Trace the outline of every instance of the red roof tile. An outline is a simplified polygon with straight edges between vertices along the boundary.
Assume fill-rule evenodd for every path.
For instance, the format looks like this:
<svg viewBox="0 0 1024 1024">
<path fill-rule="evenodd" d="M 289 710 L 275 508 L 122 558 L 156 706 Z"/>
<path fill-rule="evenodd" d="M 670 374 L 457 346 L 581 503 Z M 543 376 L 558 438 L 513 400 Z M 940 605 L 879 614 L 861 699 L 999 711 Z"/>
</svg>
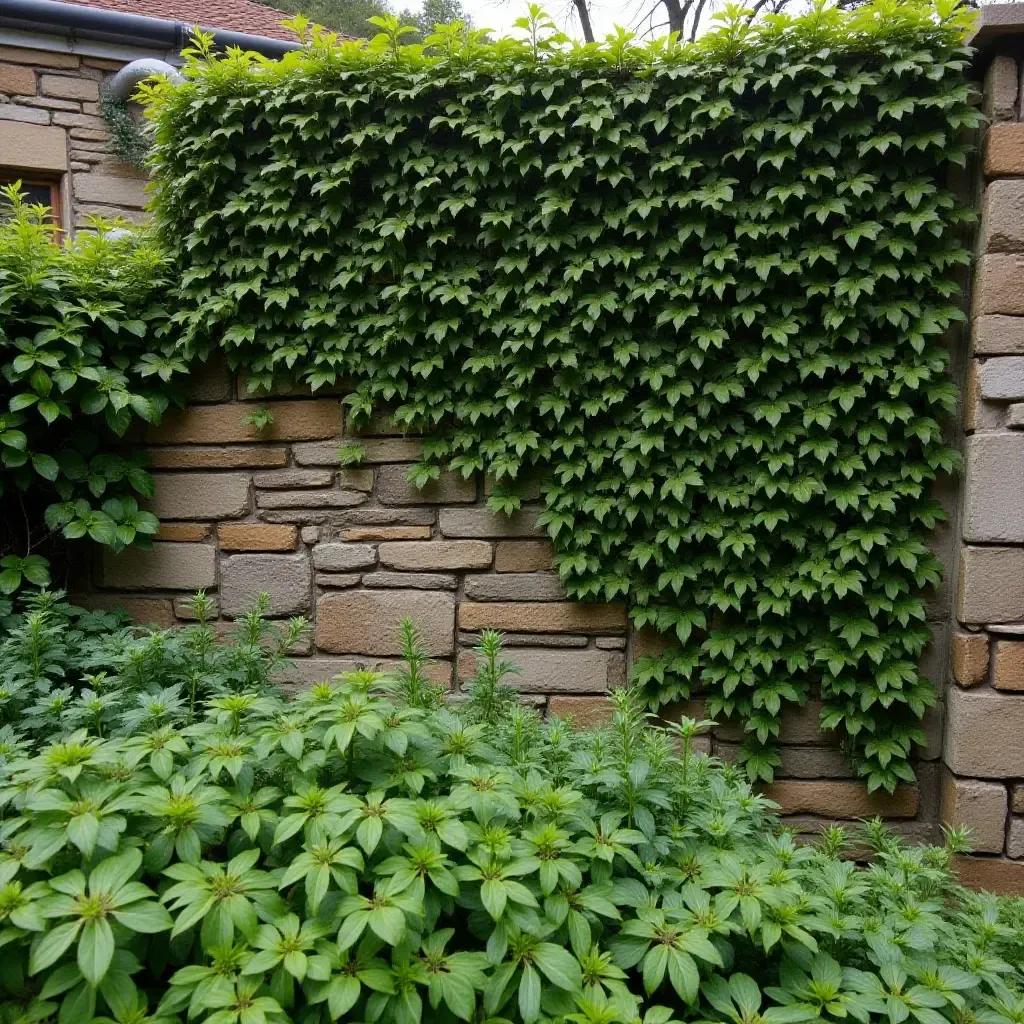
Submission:
<svg viewBox="0 0 1024 1024">
<path fill-rule="evenodd" d="M 295 34 L 281 26 L 280 22 L 292 16 L 252 0 L 72 0 L 80 5 L 211 28 L 227 30 L 295 42 L 297 41 Z"/>
</svg>

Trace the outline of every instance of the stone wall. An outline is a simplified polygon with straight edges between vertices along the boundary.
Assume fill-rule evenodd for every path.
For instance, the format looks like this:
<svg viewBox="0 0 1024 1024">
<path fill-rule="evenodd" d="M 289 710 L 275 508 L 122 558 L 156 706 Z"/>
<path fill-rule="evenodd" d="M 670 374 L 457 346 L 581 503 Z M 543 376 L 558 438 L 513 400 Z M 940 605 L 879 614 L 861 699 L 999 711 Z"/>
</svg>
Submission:
<svg viewBox="0 0 1024 1024">
<path fill-rule="evenodd" d="M 61 219 L 66 229 L 83 228 L 89 215 L 120 216 L 135 221 L 143 219 L 145 175 L 107 153 L 108 132 L 104 120 L 98 115 L 101 84 L 127 63 L 68 51 L 61 41 L 55 40 L 53 50 L 0 45 L 0 171 L 15 176 L 55 178 L 60 182 L 63 204 Z"/>
</svg>

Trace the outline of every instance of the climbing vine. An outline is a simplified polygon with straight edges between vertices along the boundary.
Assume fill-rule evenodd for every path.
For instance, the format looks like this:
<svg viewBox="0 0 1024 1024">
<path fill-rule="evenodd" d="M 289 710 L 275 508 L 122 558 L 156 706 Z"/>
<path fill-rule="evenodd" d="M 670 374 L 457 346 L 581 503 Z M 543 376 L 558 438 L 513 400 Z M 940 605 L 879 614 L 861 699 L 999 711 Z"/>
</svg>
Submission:
<svg viewBox="0 0 1024 1024">
<path fill-rule="evenodd" d="M 941 576 L 926 534 L 942 516 L 931 482 L 957 465 L 938 423 L 956 404 L 942 336 L 960 314 L 955 274 L 969 259 L 957 231 L 969 216 L 946 185 L 948 167 L 965 162 L 964 131 L 979 123 L 963 78 L 965 17 L 944 0 L 936 7 L 879 0 L 848 14 L 818 4 L 806 16 L 750 19 L 732 6 L 695 46 L 664 39 L 643 47 L 622 31 L 599 46 L 572 46 L 532 7 L 521 39 L 488 43 L 454 25 L 417 47 L 405 47 L 393 21 L 367 46 L 318 36 L 277 64 L 251 54 L 212 55 L 202 37 L 191 55 L 185 86 L 149 89 L 160 180 L 156 215 L 183 273 L 176 322 L 192 352 L 221 346 L 261 384 L 288 375 L 318 386 L 352 380 L 351 416 L 388 404 L 398 421 L 432 437 L 414 477 L 422 483 L 444 469 L 496 476 L 493 508 L 516 510 L 518 482 L 540 479 L 542 512 L 568 592 L 583 599 L 628 601 L 633 623 L 661 633 L 668 644 L 637 667 L 655 707 L 702 689 L 714 715 L 740 716 L 748 729 L 742 756 L 754 777 L 770 777 L 778 758 L 771 748 L 786 704 L 822 699 L 822 727 L 836 730 L 871 789 L 913 779 L 910 758 L 935 691 L 915 666 L 926 640 L 925 595 Z"/>
</svg>

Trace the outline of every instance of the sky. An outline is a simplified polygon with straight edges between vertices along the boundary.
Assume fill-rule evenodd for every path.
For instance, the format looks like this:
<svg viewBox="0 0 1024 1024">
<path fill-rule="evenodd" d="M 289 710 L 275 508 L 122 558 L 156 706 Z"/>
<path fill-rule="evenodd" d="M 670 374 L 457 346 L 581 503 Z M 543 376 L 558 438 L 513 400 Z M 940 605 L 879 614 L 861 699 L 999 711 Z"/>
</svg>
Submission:
<svg viewBox="0 0 1024 1024">
<path fill-rule="evenodd" d="M 463 7 L 472 18 L 476 26 L 490 28 L 498 34 L 505 34 L 511 32 L 515 20 L 525 14 L 526 0 L 462 0 Z M 595 36 L 600 39 L 618 23 L 632 28 L 634 20 L 650 7 L 650 0 L 646 3 L 641 0 L 591 0 L 590 9 Z M 575 37 L 581 37 L 579 25 L 571 0 L 541 0 L 542 5 L 564 32 Z M 656 34 L 664 34 L 665 29 Z"/>
</svg>

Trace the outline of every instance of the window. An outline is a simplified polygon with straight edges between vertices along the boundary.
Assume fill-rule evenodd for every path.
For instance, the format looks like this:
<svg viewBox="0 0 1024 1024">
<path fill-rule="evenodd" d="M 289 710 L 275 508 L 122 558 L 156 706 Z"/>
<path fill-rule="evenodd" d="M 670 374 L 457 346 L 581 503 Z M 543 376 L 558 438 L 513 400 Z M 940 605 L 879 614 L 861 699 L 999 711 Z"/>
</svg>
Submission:
<svg viewBox="0 0 1024 1024">
<path fill-rule="evenodd" d="M 20 186 L 22 193 L 26 194 L 28 203 L 45 205 L 50 208 L 51 216 L 58 229 L 62 226 L 60 185 L 58 178 L 47 178 L 29 174 L 23 175 L 8 171 L 0 171 L 0 185 L 6 185 L 20 181 Z"/>
</svg>

